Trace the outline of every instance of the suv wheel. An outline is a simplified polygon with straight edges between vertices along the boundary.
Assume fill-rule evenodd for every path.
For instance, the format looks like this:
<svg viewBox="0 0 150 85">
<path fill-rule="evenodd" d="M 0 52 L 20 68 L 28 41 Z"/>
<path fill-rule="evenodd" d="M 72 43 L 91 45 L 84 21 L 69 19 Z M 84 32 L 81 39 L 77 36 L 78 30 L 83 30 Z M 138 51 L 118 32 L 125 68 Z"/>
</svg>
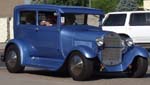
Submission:
<svg viewBox="0 0 150 85">
<path fill-rule="evenodd" d="M 74 52 L 74 54 L 73 52 L 69 58 L 68 67 L 69 72 L 73 79 L 79 81 L 83 81 L 89 79 L 93 74 L 93 68 L 94 70 L 93 65 L 93 61 L 88 59 L 86 59 L 86 57 L 79 52 Z"/>
<path fill-rule="evenodd" d="M 129 77 L 138 78 L 142 77 L 146 74 L 148 66 L 148 60 L 142 57 L 137 57 L 133 62 L 131 65 L 131 69 L 130 67 L 127 71 L 127 74 Z"/>
<path fill-rule="evenodd" d="M 20 53 L 19 49 L 14 45 L 10 45 L 7 49 L 6 51 L 6 55 L 4 56 L 6 56 L 6 60 L 5 63 L 8 71 L 12 73 L 18 73 L 23 71 L 25 67 L 23 66 L 21 66 Z"/>
</svg>

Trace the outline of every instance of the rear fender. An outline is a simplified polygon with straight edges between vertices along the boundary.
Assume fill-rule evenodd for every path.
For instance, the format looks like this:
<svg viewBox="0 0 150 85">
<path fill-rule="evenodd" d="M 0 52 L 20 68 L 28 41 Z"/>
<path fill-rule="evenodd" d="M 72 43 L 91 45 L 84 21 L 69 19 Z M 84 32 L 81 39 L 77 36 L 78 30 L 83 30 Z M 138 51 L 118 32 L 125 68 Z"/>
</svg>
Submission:
<svg viewBox="0 0 150 85">
<path fill-rule="evenodd" d="M 20 53 L 21 61 L 21 65 L 24 65 L 25 63 L 26 58 L 29 57 L 29 49 L 27 49 L 27 47 L 25 43 L 20 41 L 21 40 L 17 40 L 13 39 L 14 40 L 10 40 L 7 44 L 5 48 L 4 59 L 5 59 L 6 52 L 7 48 L 11 45 L 14 45 L 19 49 Z"/>
</svg>

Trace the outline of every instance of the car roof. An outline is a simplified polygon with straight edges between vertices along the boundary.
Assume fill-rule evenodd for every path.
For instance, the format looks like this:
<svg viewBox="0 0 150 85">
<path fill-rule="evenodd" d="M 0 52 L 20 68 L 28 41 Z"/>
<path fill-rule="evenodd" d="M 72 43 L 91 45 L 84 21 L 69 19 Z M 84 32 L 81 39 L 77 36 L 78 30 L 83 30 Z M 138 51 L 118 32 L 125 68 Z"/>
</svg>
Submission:
<svg viewBox="0 0 150 85">
<path fill-rule="evenodd" d="M 125 14 L 132 13 L 145 13 L 150 12 L 150 11 L 123 11 L 119 12 L 110 12 L 106 14 L 124 14 L 127 13 Z"/>
<path fill-rule="evenodd" d="M 66 6 L 52 5 L 48 5 L 42 4 L 44 5 L 40 4 L 42 5 L 19 5 L 15 7 L 15 10 L 19 10 L 30 9 L 35 9 L 33 8 L 37 9 L 41 8 L 46 9 L 55 9 L 59 11 L 61 13 L 81 13 L 94 14 L 103 15 L 104 14 L 102 10 L 98 9 L 85 7 L 77 6 Z"/>
</svg>

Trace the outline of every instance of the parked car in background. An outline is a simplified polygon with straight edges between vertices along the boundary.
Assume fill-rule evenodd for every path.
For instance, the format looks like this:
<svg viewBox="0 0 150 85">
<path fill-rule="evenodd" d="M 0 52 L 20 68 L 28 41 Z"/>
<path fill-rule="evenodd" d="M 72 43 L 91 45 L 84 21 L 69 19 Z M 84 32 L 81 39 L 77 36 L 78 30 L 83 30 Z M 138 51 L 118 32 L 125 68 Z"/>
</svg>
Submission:
<svg viewBox="0 0 150 85">
<path fill-rule="evenodd" d="M 103 30 L 111 31 L 116 32 L 124 38 L 125 36 L 126 38 L 130 37 L 132 38 L 134 43 L 142 46 L 145 48 L 150 49 L 150 11 L 127 11 L 123 12 L 111 12 L 107 14 L 106 15 L 103 21 Z"/>
<path fill-rule="evenodd" d="M 4 61 L 9 72 L 14 73 L 22 72 L 26 66 L 36 67 L 40 68 L 44 68 L 51 71 L 57 71 L 63 69 L 71 75 L 74 80 L 86 80 L 91 78 L 91 76 L 98 72 L 98 73 L 109 72 L 125 72 L 128 76 L 133 77 L 143 77 L 146 73 L 148 65 L 148 60 L 147 62 L 148 55 L 147 51 L 143 48 L 134 45 L 134 44 L 130 38 L 123 40 L 121 38 L 117 33 L 108 31 L 103 31 L 99 26 L 96 26 L 90 22 L 90 15 L 95 16 L 99 18 L 98 23 L 102 20 L 101 16 L 104 16 L 103 11 L 97 9 L 82 7 L 63 6 L 43 5 L 22 5 L 16 7 L 14 11 L 14 39 L 10 40 L 7 44 L 5 48 L 5 52 L 2 60 Z"/>
</svg>

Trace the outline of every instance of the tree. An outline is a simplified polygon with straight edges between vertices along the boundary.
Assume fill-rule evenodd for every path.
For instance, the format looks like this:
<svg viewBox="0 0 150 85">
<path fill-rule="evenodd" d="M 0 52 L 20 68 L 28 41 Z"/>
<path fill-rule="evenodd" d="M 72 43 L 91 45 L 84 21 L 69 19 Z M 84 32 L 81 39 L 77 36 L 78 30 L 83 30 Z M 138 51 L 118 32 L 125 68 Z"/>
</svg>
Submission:
<svg viewBox="0 0 150 85">
<path fill-rule="evenodd" d="M 143 6 L 143 0 L 138 0 L 138 4 L 139 6 Z"/>
<path fill-rule="evenodd" d="M 119 4 L 118 3 L 124 0 L 90 0 L 91 2 L 91 7 L 100 9 L 104 10 L 105 13 L 109 12 L 116 11 L 116 6 L 118 10 L 118 6 Z M 38 0 L 42 2 L 38 2 L 40 3 L 49 4 L 60 5 L 75 6 L 89 6 L 89 0 Z M 143 5 L 143 0 L 136 0 L 134 1 L 137 1 L 138 5 L 138 7 Z M 127 1 L 130 2 L 134 0 L 131 0 L 125 0 L 123 1 Z"/>
<path fill-rule="evenodd" d="M 116 11 L 133 11 L 138 10 L 138 0 L 120 0 L 119 4 L 117 6 Z"/>
<path fill-rule="evenodd" d="M 119 1 L 120 0 L 92 0 L 92 7 L 95 8 L 102 9 L 106 12 L 105 13 L 113 11 L 115 11 L 115 9 Z"/>
</svg>

